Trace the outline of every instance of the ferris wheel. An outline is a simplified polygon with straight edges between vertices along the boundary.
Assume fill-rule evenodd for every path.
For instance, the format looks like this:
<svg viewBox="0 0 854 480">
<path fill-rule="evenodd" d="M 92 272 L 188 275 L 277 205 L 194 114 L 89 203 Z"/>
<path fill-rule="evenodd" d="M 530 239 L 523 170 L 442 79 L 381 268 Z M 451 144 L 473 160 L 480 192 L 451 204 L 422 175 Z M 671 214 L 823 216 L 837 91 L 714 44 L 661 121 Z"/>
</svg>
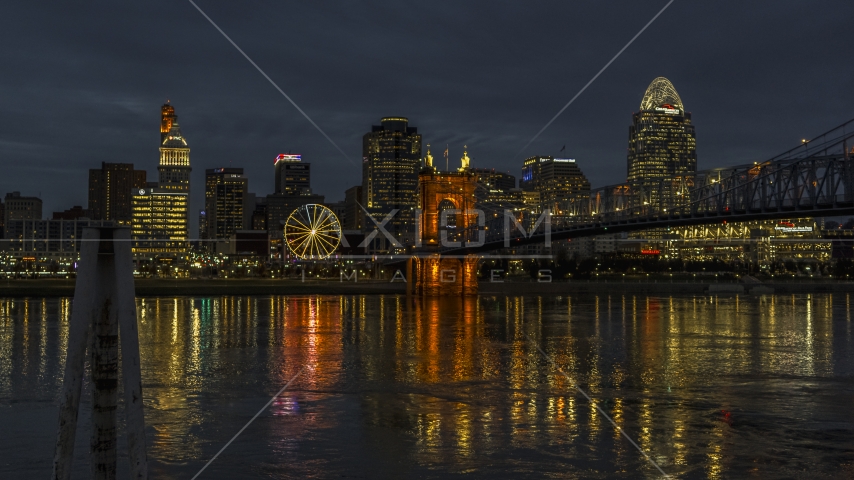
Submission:
<svg viewBox="0 0 854 480">
<path fill-rule="evenodd" d="M 328 208 L 322 205 L 314 204 L 308 204 L 300 207 L 293 211 L 286 221 L 284 228 L 284 237 L 287 247 L 292 254 L 303 260 L 327 259 L 339 246 L 341 238 L 341 229 L 339 221 L 335 214 Z"/>
</svg>

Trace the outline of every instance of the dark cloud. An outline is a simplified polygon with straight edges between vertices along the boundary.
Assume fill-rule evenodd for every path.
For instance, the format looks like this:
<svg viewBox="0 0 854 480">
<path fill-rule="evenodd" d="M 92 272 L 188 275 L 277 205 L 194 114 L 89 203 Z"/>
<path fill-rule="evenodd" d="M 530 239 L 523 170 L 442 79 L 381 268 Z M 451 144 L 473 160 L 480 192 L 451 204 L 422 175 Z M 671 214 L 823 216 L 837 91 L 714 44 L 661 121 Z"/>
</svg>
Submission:
<svg viewBox="0 0 854 480">
<path fill-rule="evenodd" d="M 662 1 L 582 2 L 543 1 L 325 2 L 214 2 L 197 2 L 358 164 L 362 135 L 384 115 L 407 115 L 429 143 L 449 146 L 455 160 L 466 143 L 475 166 L 493 167 L 519 174 L 522 159 L 513 155 L 666 3 Z M 105 161 L 132 162 L 156 176 L 159 106 L 170 97 L 192 149 L 194 208 L 200 207 L 204 168 L 228 165 L 245 167 L 253 190 L 264 195 L 273 189 L 272 161 L 277 152 L 299 152 L 315 165 L 314 188 L 331 200 L 342 199 L 344 189 L 361 181 L 359 168 L 346 160 L 186 1 L 129 3 L 99 2 L 77 5 L 6 2 L 0 8 L 0 59 L 4 64 L 0 80 L 0 193 L 13 190 L 44 196 L 46 212 L 86 203 L 87 170 Z M 854 75 L 846 49 L 854 2 L 698 2 L 676 1 L 524 154 L 556 154 L 565 143 L 568 156 L 575 156 L 595 186 L 624 180 L 628 126 L 648 83 L 658 75 L 671 78 L 697 125 L 700 169 L 767 158 L 854 116 Z"/>
</svg>

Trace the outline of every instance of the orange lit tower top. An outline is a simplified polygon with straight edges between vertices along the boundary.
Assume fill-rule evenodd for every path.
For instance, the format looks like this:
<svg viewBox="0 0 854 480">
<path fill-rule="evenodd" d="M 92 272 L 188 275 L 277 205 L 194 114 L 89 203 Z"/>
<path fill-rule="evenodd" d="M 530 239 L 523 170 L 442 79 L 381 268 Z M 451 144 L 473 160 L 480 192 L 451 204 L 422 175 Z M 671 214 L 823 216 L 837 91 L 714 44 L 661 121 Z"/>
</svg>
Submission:
<svg viewBox="0 0 854 480">
<path fill-rule="evenodd" d="M 173 106 L 168 101 L 161 108 L 162 115 L 161 128 L 160 161 L 158 167 L 159 177 L 158 186 L 161 188 L 189 193 L 191 168 L 190 163 L 190 149 L 186 139 L 182 134 Z M 162 130 L 168 126 L 167 131 Z"/>
<path fill-rule="evenodd" d="M 161 107 L 161 125 L 160 129 L 161 137 L 161 144 L 170 131 L 174 122 L 177 120 L 177 116 L 175 115 L 174 108 L 170 103 L 170 100 L 167 99 L 166 103 Z"/>
</svg>

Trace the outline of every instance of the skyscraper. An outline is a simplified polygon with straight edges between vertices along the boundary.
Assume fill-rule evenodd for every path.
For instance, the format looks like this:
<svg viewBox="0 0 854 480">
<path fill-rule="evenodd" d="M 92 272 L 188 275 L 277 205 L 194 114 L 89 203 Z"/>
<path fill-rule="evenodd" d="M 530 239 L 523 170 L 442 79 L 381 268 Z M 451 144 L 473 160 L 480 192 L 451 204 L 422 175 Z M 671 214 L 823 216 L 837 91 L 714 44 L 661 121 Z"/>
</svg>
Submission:
<svg viewBox="0 0 854 480">
<path fill-rule="evenodd" d="M 663 77 L 658 77 L 650 84 L 645 93 L 639 111 L 633 115 L 633 123 L 629 131 L 629 143 L 627 163 L 627 180 L 633 191 L 635 202 L 656 206 L 662 200 L 669 200 L 679 193 L 680 180 L 662 183 L 662 178 L 681 175 L 690 177 L 695 173 L 697 163 L 695 129 L 691 122 L 691 114 L 685 111 L 682 101 L 671 82 Z"/>
<path fill-rule="evenodd" d="M 248 180 L 243 174 L 243 168 L 217 168 L 206 170 L 205 199 L 205 216 L 206 232 L 202 232 L 203 238 L 215 240 L 227 239 L 238 230 L 249 229 L 248 221 L 254 208 L 254 196 L 249 194 L 248 187 Z"/>
<path fill-rule="evenodd" d="M 307 162 L 302 162 L 302 156 L 298 154 L 280 154 L 276 157 L 275 164 L 275 193 L 279 193 L 289 195 L 307 195 L 311 194 L 310 178 L 310 168 L 311 164 Z"/>
<path fill-rule="evenodd" d="M 89 169 L 89 187 L 88 208 L 93 220 L 103 220 L 114 221 L 121 225 L 130 225 L 132 217 L 131 204 L 132 190 L 146 187 L 146 170 L 134 170 L 133 164 L 102 162 L 101 169 Z"/>
<path fill-rule="evenodd" d="M 403 245 L 414 244 L 415 225 L 414 214 L 418 204 L 418 175 L 420 168 L 422 152 L 421 147 L 421 137 L 417 132 L 417 128 L 408 126 L 408 119 L 403 117 L 386 117 L 381 120 L 381 125 L 372 127 L 372 131 L 364 135 L 363 142 L 362 193 L 364 197 L 363 205 L 373 221 L 366 216 L 363 222 L 363 229 L 369 231 L 384 220 L 386 216 L 396 211 L 395 215 L 385 225 L 386 230 Z"/>
<path fill-rule="evenodd" d="M 133 188 L 131 197 L 133 252 L 138 254 L 161 255 L 172 255 L 186 252 L 189 233 L 190 151 L 186 140 L 181 133 L 173 107 L 168 103 L 161 107 L 159 179 L 157 187 Z"/>
<path fill-rule="evenodd" d="M 519 186 L 525 191 L 539 193 L 539 202 L 540 210 L 548 209 L 556 213 L 563 209 L 562 205 L 567 202 L 585 199 L 590 196 L 590 183 L 579 167 L 575 159 L 559 158 L 554 158 L 550 156 L 535 156 L 524 160 L 523 175 Z"/>
</svg>

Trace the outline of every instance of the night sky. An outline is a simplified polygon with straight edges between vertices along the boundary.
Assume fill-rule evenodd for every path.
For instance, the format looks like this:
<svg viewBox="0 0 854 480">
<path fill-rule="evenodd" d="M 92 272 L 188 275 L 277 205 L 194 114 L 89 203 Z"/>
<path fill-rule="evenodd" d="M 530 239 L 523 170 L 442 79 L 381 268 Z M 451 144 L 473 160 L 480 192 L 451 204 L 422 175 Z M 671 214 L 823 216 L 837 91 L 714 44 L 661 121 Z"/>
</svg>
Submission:
<svg viewBox="0 0 854 480">
<path fill-rule="evenodd" d="M 87 203 L 88 169 L 99 167 L 101 161 L 134 163 L 156 181 L 160 106 L 170 98 L 192 151 L 194 219 L 202 203 L 204 169 L 223 166 L 244 167 L 252 191 L 263 195 L 273 191 L 273 159 L 279 152 L 301 153 L 313 166 L 313 189 L 331 201 L 341 200 L 345 189 L 361 182 L 361 136 L 384 116 L 408 116 L 438 160 L 447 143 L 455 167 L 466 143 L 474 167 L 492 167 L 519 176 L 524 156 L 550 154 L 576 158 L 594 187 L 625 180 L 628 127 L 648 84 L 659 75 L 672 80 L 697 127 L 698 169 L 763 160 L 854 117 L 854 72 L 850 50 L 854 1 L 675 1 L 543 135 L 519 156 L 518 152 L 572 96 L 666 4 L 666 0 L 598 2 L 539 1 L 323 2 L 218 2 L 198 0 L 198 4 L 349 155 L 345 158 L 239 54 L 189 2 L 88 2 L 84 5 L 32 2 L 0 3 L 0 166 L 0 194 L 14 190 L 44 198 L 44 214 Z"/>
</svg>

